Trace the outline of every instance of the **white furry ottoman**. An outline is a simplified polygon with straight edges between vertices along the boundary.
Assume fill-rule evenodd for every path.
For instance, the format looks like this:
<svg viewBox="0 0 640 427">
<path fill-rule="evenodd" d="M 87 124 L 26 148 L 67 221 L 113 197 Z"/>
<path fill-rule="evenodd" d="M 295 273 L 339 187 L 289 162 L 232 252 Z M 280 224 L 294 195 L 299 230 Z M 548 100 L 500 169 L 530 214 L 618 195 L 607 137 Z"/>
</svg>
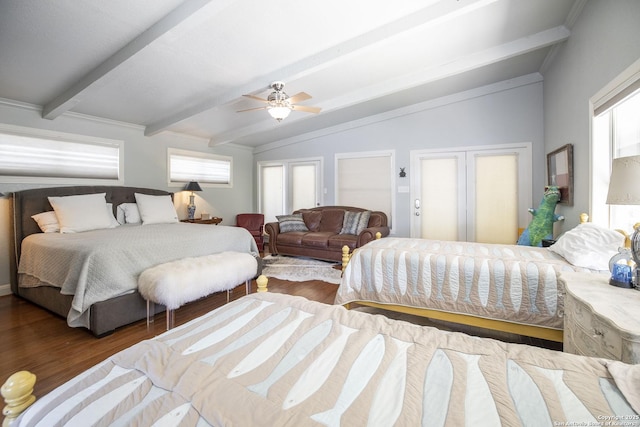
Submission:
<svg viewBox="0 0 640 427">
<path fill-rule="evenodd" d="M 216 254 L 182 259 L 158 265 L 145 270 L 138 278 L 138 289 L 140 293 L 147 302 L 147 321 L 150 322 L 151 303 L 159 303 L 165 305 L 167 309 L 167 330 L 173 326 L 173 311 L 184 304 L 217 292 L 234 289 L 240 283 L 245 282 L 248 295 L 250 280 L 257 275 L 258 264 L 256 258 L 248 253 L 232 252 L 228 251 Z M 227 301 L 230 299 L 227 293 Z"/>
</svg>

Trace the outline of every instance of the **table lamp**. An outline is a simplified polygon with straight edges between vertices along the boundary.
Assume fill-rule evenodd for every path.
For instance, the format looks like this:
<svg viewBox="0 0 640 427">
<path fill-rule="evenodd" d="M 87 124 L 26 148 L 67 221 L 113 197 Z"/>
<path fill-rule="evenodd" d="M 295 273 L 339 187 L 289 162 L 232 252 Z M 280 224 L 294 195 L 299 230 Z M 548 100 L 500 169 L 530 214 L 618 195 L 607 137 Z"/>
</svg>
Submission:
<svg viewBox="0 0 640 427">
<path fill-rule="evenodd" d="M 191 181 L 185 186 L 185 191 L 191 191 L 189 198 L 189 203 L 187 207 L 188 217 L 189 220 L 193 220 L 195 216 L 196 207 L 194 202 L 195 196 L 194 191 L 202 191 L 202 190 L 197 181 Z"/>
<path fill-rule="evenodd" d="M 606 203 L 616 205 L 640 205 L 640 155 L 624 157 L 613 159 L 612 168 Z M 635 271 L 631 272 L 633 280 L 629 281 L 628 286 L 623 286 L 622 284 L 610 283 L 617 286 L 624 287 L 633 287 L 632 281 L 637 288 L 640 281 L 640 223 L 634 225 L 634 231 L 630 241 L 630 248 L 632 257 L 636 264 Z M 625 281 L 616 280 L 615 276 L 612 280 L 616 282 L 626 283 Z"/>
</svg>

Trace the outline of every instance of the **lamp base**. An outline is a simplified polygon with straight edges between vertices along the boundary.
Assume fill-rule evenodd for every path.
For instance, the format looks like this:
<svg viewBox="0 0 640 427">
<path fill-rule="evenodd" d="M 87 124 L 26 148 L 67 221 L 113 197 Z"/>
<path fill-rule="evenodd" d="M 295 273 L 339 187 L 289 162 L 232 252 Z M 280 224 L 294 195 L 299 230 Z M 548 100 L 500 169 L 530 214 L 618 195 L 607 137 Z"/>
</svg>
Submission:
<svg viewBox="0 0 640 427">
<path fill-rule="evenodd" d="M 191 220 L 195 219 L 195 215 L 196 207 L 194 201 L 194 196 L 195 195 L 191 194 L 189 203 L 187 207 L 188 219 Z"/>
<path fill-rule="evenodd" d="M 612 278 L 609 280 L 609 284 L 620 288 L 625 288 L 629 289 L 634 287 L 632 283 L 628 282 L 618 281 Z"/>
</svg>

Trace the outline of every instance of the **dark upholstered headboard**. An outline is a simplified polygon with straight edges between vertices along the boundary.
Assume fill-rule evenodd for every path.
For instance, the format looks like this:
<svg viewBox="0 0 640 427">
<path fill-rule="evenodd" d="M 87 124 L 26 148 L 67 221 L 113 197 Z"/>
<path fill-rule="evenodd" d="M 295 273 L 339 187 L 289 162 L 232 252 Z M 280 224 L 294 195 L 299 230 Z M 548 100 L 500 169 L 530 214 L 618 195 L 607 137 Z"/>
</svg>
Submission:
<svg viewBox="0 0 640 427">
<path fill-rule="evenodd" d="M 117 206 L 122 203 L 135 203 L 134 193 L 139 193 L 153 195 L 173 195 L 168 191 L 144 188 L 115 186 L 71 186 L 67 187 L 40 188 L 20 191 L 12 193 L 11 220 L 12 233 L 11 260 L 11 290 L 17 294 L 17 267 L 21 251 L 22 240 L 29 235 L 42 232 L 31 216 L 43 212 L 53 210 L 47 197 L 52 196 L 63 196 L 100 193 L 106 193 L 106 201 L 113 204 L 114 214 Z"/>
</svg>

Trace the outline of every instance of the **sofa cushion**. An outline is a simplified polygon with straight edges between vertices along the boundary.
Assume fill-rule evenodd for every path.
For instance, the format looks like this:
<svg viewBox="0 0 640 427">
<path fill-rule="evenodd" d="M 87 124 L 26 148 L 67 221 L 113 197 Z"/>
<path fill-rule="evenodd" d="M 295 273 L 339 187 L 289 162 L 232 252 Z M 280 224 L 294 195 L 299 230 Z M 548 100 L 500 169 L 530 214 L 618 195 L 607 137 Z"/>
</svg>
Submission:
<svg viewBox="0 0 640 427">
<path fill-rule="evenodd" d="M 332 235 L 328 240 L 329 248 L 341 248 L 346 245 L 351 249 L 355 249 L 357 242 L 357 236 L 352 234 L 338 234 L 336 235 Z"/>
<path fill-rule="evenodd" d="M 322 213 L 319 229 L 318 231 L 323 232 L 331 232 L 335 234 L 340 233 L 343 224 L 344 214 L 345 211 L 342 209 L 324 209 Z"/>
<path fill-rule="evenodd" d="M 278 244 L 288 245 L 301 246 L 303 237 L 307 232 L 296 231 L 298 232 L 292 232 L 282 233 L 278 235 Z"/>
<path fill-rule="evenodd" d="M 280 229 L 280 233 L 285 233 L 297 231 L 309 231 L 303 220 L 302 214 L 293 214 L 291 215 L 280 215 L 275 217 L 278 219 Z"/>
<path fill-rule="evenodd" d="M 369 220 L 371 215 L 371 211 L 346 211 L 344 215 L 343 225 L 340 234 L 348 234 L 357 235 L 368 226 Z"/>
<path fill-rule="evenodd" d="M 307 211 L 302 213 L 303 219 L 308 229 L 313 232 L 319 231 L 322 214 L 322 211 Z"/>
<path fill-rule="evenodd" d="M 305 233 L 302 239 L 302 245 L 307 246 L 319 248 L 328 248 L 328 241 L 330 237 L 334 235 L 334 233 L 329 231 L 323 232 L 311 232 Z"/>
</svg>

